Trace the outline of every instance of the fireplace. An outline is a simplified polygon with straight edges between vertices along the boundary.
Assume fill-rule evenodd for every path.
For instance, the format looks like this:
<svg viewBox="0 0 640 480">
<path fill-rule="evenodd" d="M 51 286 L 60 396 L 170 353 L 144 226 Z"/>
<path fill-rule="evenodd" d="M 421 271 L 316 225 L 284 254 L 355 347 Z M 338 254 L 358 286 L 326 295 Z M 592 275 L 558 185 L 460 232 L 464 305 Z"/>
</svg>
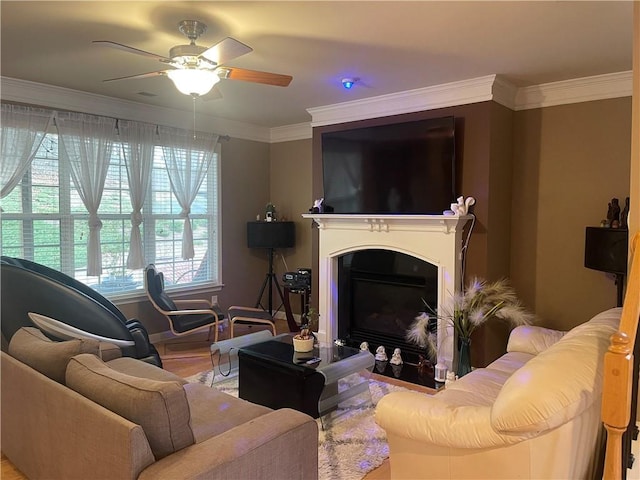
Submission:
<svg viewBox="0 0 640 480">
<path fill-rule="evenodd" d="M 373 249 L 365 249 L 343 255 L 338 258 L 338 338 L 343 339 L 350 345 L 357 346 L 365 340 L 374 348 L 383 344 L 390 352 L 395 348 L 401 348 L 404 360 L 413 363 L 417 362 L 419 353 L 423 353 L 419 347 L 405 340 L 407 332 L 418 313 L 425 310 L 434 312 L 437 307 L 437 294 L 438 272 L 437 267 L 416 257 L 391 250 Z"/>
<path fill-rule="evenodd" d="M 365 309 L 355 320 L 349 311 L 355 303 L 367 304 L 381 286 L 389 286 L 395 290 L 396 304 L 388 303 L 382 312 L 390 321 L 405 324 L 421 310 L 415 304 L 417 295 L 423 295 L 438 308 L 454 292 L 459 290 L 461 282 L 461 255 L 463 228 L 471 216 L 415 215 L 381 215 L 363 214 L 349 215 L 327 214 L 306 214 L 302 217 L 313 219 L 319 228 L 318 309 L 320 314 L 318 336 L 320 341 L 331 342 L 345 335 L 345 329 L 368 330 L 371 313 Z M 360 252 L 371 250 L 389 264 L 392 254 L 402 254 L 392 260 L 402 266 L 398 272 L 384 273 L 379 270 L 351 269 L 354 259 L 358 265 Z M 453 354 L 453 333 L 451 327 L 439 319 L 437 324 L 438 346 L 438 361 L 452 368 Z M 351 294 L 353 300 L 345 300 L 341 287 L 346 283 L 357 290 Z M 339 319 L 349 315 L 348 328 Z M 344 271 L 345 263 L 349 265 L 349 274 Z M 386 327 L 378 327 L 384 336 Z M 392 336 L 400 336 L 396 331 Z M 406 265 L 412 265 L 407 271 Z"/>
</svg>

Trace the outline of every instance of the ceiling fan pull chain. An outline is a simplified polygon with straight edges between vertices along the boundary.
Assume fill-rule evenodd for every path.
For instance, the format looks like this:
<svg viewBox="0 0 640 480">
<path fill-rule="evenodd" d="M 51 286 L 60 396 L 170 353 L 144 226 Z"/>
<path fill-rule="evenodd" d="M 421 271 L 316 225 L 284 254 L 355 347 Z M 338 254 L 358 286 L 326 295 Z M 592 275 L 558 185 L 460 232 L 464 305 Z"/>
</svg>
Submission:
<svg viewBox="0 0 640 480">
<path fill-rule="evenodd" d="M 192 95 L 193 103 L 193 138 L 195 141 L 196 137 L 196 95 Z"/>
</svg>

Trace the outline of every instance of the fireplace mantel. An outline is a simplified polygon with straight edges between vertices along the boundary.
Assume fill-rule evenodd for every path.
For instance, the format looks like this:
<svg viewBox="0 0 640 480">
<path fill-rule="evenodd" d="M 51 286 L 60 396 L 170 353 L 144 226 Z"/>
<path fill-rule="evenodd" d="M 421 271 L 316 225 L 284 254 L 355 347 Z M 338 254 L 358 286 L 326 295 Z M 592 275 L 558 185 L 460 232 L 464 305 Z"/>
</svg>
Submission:
<svg viewBox="0 0 640 480">
<path fill-rule="evenodd" d="M 320 341 L 330 342 L 336 339 L 337 329 L 337 265 L 339 257 L 348 253 L 366 249 L 387 249 L 407 254 L 421 259 L 438 267 L 438 308 L 454 293 L 459 290 L 461 282 L 461 254 L 464 226 L 472 216 L 439 215 L 304 214 L 302 218 L 311 219 L 319 226 L 319 263 L 318 267 L 319 283 L 318 288 L 319 300 L 318 309 L 320 316 L 318 336 Z M 451 327 L 443 321 L 438 321 L 438 361 L 452 368 L 453 356 L 453 333 Z"/>
<path fill-rule="evenodd" d="M 471 216 L 441 215 L 397 215 L 349 214 L 303 214 L 302 218 L 313 219 L 320 229 L 339 229 L 381 231 L 401 230 L 410 231 L 436 231 L 444 233 L 454 232 L 459 225 L 464 225 Z"/>
</svg>

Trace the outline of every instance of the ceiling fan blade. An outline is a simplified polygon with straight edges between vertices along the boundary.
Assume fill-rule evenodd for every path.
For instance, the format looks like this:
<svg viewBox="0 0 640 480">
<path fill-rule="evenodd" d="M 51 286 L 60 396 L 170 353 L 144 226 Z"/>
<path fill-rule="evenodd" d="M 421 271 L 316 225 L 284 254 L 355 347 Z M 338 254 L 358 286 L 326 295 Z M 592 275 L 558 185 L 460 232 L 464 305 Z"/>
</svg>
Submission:
<svg viewBox="0 0 640 480">
<path fill-rule="evenodd" d="M 92 43 L 101 46 L 109 47 L 118 49 L 123 51 L 140 55 L 148 57 L 153 58 L 166 63 L 171 62 L 171 59 L 149 52 L 115 42 L 102 40 L 104 41 L 92 41 Z"/>
<path fill-rule="evenodd" d="M 158 76 L 164 76 L 168 73 L 165 69 L 164 71 L 160 71 L 150 72 L 142 74 L 138 74 L 134 75 L 119 77 L 108 79 L 103 80 L 103 82 L 108 82 L 120 80 L 133 79 L 146 78 Z"/>
<path fill-rule="evenodd" d="M 272 73 L 245 69 L 232 67 L 224 67 L 219 70 L 225 70 L 226 75 L 222 78 L 226 78 L 251 82 L 285 87 L 289 85 L 292 80 L 292 76 Z"/>
<path fill-rule="evenodd" d="M 240 56 L 244 55 L 253 51 L 252 48 L 231 37 L 227 37 L 203 52 L 200 56 L 218 65 L 221 65 Z"/>
</svg>

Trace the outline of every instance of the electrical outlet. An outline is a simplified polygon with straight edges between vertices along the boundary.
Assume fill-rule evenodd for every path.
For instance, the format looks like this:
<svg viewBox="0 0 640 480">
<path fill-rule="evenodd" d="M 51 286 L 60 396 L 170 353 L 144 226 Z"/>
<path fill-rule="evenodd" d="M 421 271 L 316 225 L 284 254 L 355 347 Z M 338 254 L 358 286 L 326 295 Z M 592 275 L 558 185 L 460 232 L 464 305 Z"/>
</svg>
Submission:
<svg viewBox="0 0 640 480">
<path fill-rule="evenodd" d="M 217 295 L 213 295 L 211 299 L 212 303 L 212 304 L 217 305 L 218 303 L 218 297 Z"/>
</svg>

